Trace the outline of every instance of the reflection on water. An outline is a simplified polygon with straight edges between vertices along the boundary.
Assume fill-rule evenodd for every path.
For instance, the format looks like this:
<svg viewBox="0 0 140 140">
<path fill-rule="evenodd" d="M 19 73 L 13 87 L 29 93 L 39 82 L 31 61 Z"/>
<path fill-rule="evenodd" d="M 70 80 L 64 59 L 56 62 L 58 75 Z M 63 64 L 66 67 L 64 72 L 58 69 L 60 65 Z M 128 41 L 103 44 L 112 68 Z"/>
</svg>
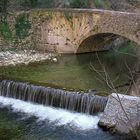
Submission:
<svg viewBox="0 0 140 140">
<path fill-rule="evenodd" d="M 5 67 L 0 69 L 0 75 L 9 78 L 13 79 L 17 79 L 41 85 L 50 85 L 57 86 L 62 88 L 75 89 L 86 90 L 91 89 L 95 89 L 100 92 L 112 92 L 107 85 L 101 77 L 106 77 L 104 78 L 111 79 L 115 87 L 121 87 L 121 85 L 126 85 L 130 82 L 128 77 L 129 71 L 127 65 L 133 70 L 137 58 L 135 54 L 135 47 L 132 43 L 123 47 L 116 51 L 112 51 L 99 53 L 74 55 L 68 55 L 58 56 L 58 63 L 46 62 L 35 64 L 31 64 L 28 66 Z M 112 135 L 107 132 L 104 132 L 97 127 L 98 116 L 89 116 L 77 113 L 74 113 L 59 109 L 56 109 L 39 105 L 34 105 L 30 103 L 25 102 L 13 99 L 8 99 L 0 96 L 0 140 L 119 140 L 125 140 L 127 139 L 118 136 Z M 123 92 L 129 87 L 119 88 L 119 92 Z"/>
<path fill-rule="evenodd" d="M 135 45 L 131 44 L 122 47 L 117 50 L 113 51 L 113 50 L 107 52 L 93 53 L 89 54 L 67 55 L 63 55 L 58 57 L 58 63 L 46 62 L 38 64 L 32 64 L 28 66 L 18 66 L 14 67 L 2 68 L 0 70 L 1 75 L 12 78 L 17 79 L 28 81 L 29 81 L 35 84 L 47 85 L 56 86 L 63 88 L 74 89 L 86 90 L 91 89 L 95 89 L 98 91 L 102 91 L 106 92 L 110 91 L 110 89 L 107 85 L 105 81 L 103 79 L 99 74 L 100 73 L 108 82 L 110 77 L 115 87 L 124 87 L 122 88 L 118 88 L 119 92 L 125 92 L 128 87 L 122 85 L 128 85 L 130 81 L 130 77 L 128 77 L 129 73 L 129 71 L 127 67 L 126 66 L 127 63 L 129 67 L 133 69 L 134 66 L 137 59 L 136 54 L 135 56 L 136 50 L 135 52 L 136 48 Z M 107 80 L 106 78 L 105 69 L 108 75 Z"/>
</svg>

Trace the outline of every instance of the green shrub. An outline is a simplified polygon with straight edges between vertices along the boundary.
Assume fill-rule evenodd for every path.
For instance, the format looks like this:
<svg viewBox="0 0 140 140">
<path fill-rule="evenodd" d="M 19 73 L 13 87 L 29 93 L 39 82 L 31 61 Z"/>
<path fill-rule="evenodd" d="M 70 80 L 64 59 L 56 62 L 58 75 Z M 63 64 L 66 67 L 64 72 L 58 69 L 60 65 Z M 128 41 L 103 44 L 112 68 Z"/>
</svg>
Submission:
<svg viewBox="0 0 140 140">
<path fill-rule="evenodd" d="M 7 22 L 5 21 L 1 21 L 0 24 L 0 33 L 2 37 L 6 40 L 11 40 L 12 38 L 12 31 L 11 31 L 9 26 Z"/>
<path fill-rule="evenodd" d="M 0 0 L 0 12 L 6 12 L 7 10 L 7 8 L 8 0 Z"/>
<path fill-rule="evenodd" d="M 31 24 L 28 18 L 28 14 L 22 13 L 24 14 L 19 15 L 16 19 L 15 29 L 16 31 L 16 35 L 19 39 L 23 39 L 29 35 L 29 31 L 31 28 Z"/>
<path fill-rule="evenodd" d="M 96 8 L 104 8 L 108 7 L 109 3 L 109 1 L 107 0 L 93 0 L 94 4 Z"/>
<path fill-rule="evenodd" d="M 70 7 L 75 8 L 86 8 L 87 6 L 87 0 L 72 0 L 70 4 Z"/>
<path fill-rule="evenodd" d="M 38 0 L 23 0 L 22 6 L 26 8 L 32 8 L 36 7 L 37 3 L 38 5 Z"/>
</svg>

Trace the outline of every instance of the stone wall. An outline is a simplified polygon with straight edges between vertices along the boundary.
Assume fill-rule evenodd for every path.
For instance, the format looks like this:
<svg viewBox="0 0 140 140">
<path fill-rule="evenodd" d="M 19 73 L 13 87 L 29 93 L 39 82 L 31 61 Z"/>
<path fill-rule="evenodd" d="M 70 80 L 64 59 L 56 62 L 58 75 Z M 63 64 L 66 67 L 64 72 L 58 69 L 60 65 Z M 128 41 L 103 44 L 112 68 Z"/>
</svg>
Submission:
<svg viewBox="0 0 140 140">
<path fill-rule="evenodd" d="M 31 28 L 29 31 L 29 35 L 23 39 L 20 39 L 20 47 L 28 47 L 32 46 L 39 50 L 46 51 L 51 51 L 61 53 L 77 53 L 79 49 L 79 46 L 87 39 L 91 37 L 93 37 L 99 34 L 103 35 L 101 34 L 109 33 L 121 36 L 127 38 L 140 44 L 140 15 L 135 13 L 127 13 L 102 10 L 98 10 L 72 9 L 55 9 L 53 10 L 48 9 L 44 10 L 32 10 L 25 13 L 28 15 L 30 23 L 31 23 Z M 98 43 L 95 43 L 95 45 L 93 45 L 91 50 L 90 51 L 87 45 L 87 51 L 85 48 L 84 52 L 98 51 L 102 51 L 107 49 L 109 49 L 105 47 L 108 45 L 102 45 L 98 46 Z M 12 15 L 16 16 L 15 17 L 19 16 L 25 12 L 20 12 Z M 8 24 L 11 24 L 10 20 Z M 82 49 L 81 52 L 83 52 Z"/>
<path fill-rule="evenodd" d="M 38 38 L 38 42 L 34 43 L 36 44 L 45 50 L 49 50 L 51 51 L 53 50 L 59 53 L 77 53 L 79 47 L 84 40 L 88 38 L 97 34 L 108 33 L 116 34 L 127 38 L 140 44 L 140 28 L 139 30 L 140 24 L 140 15 L 127 13 L 115 12 L 111 11 L 91 10 L 63 10 L 59 9 L 61 10 L 47 11 L 31 11 L 30 13 L 31 21 L 33 22 L 33 26 L 39 31 L 34 30 L 32 31 L 36 32 Z M 96 43 L 93 47 L 92 51 L 99 51 L 106 50 L 106 47 L 104 45 L 100 46 L 99 47 Z M 85 49 L 85 53 L 92 50 L 88 50 L 89 45 L 88 47 L 87 45 L 87 52 Z"/>
</svg>

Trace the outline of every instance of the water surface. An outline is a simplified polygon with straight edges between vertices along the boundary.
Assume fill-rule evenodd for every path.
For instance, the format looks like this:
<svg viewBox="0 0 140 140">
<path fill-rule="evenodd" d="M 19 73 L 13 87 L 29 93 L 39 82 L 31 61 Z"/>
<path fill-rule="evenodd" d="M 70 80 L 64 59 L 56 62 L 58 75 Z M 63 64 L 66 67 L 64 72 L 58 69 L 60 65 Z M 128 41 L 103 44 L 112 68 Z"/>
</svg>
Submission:
<svg viewBox="0 0 140 140">
<path fill-rule="evenodd" d="M 63 88 L 79 90 L 84 90 L 95 89 L 100 92 L 113 92 L 110 88 L 107 83 L 109 83 L 109 85 L 113 84 L 114 87 L 119 87 L 121 88 L 117 88 L 118 92 L 126 93 L 124 92 L 128 90 L 128 84 L 130 83 L 130 72 L 129 67 L 132 71 L 134 68 L 136 60 L 137 62 L 136 50 L 137 50 L 135 45 L 131 43 L 126 45 L 125 45 L 116 50 L 112 50 L 104 52 L 93 53 L 73 55 L 66 55 L 58 56 L 58 62 L 55 62 L 57 63 L 45 61 L 47 62 L 31 64 L 27 66 L 23 65 L 21 66 L 1 68 L 0 70 L 0 74 L 9 78 L 24 81 L 28 81 L 34 84 L 41 85 L 56 87 Z M 127 86 L 123 86 L 123 85 L 127 85 Z M 106 81 L 103 80 L 105 79 Z"/>
<path fill-rule="evenodd" d="M 126 138 L 115 135 L 112 135 L 107 132 L 103 132 L 102 130 L 98 128 L 97 124 L 100 116 L 91 116 L 79 113 L 77 113 L 66 111 L 61 109 L 57 109 L 50 107 L 45 107 L 41 105 L 33 104 L 18 100 L 10 98 L 2 97 L 0 97 L 0 139 L 3 140 L 104 140 L 118 140 L 118 139 L 122 140 L 126 140 Z"/>
<path fill-rule="evenodd" d="M 99 93 L 106 92 L 112 93 L 112 89 L 109 88 L 108 83 L 104 81 L 104 77 L 113 87 L 123 87 L 121 88 L 117 88 L 118 92 L 125 93 L 129 89 L 128 86 L 123 86 L 130 84 L 130 69 L 133 70 L 137 60 L 136 51 L 136 46 L 133 44 L 129 44 L 124 46 L 123 46 L 117 50 L 111 50 L 107 52 L 94 53 L 88 54 L 70 55 L 66 55 L 58 56 L 58 62 L 48 62 L 38 63 L 27 65 L 29 66 L 22 65 L 14 67 L 13 66 L 0 68 L 0 75 L 5 78 L 28 82 L 39 85 L 52 86 L 56 87 L 63 88 L 78 90 L 83 90 L 96 89 Z M 22 101 L 8 98 L 0 97 L 0 140 L 119 140 L 126 140 L 127 138 L 109 134 L 108 132 L 105 132 L 98 128 L 97 124 L 100 116 L 91 116 L 83 114 L 72 112 L 66 111 L 61 109 L 57 109 Z M 112 82 L 110 83 L 110 78 Z"/>
</svg>

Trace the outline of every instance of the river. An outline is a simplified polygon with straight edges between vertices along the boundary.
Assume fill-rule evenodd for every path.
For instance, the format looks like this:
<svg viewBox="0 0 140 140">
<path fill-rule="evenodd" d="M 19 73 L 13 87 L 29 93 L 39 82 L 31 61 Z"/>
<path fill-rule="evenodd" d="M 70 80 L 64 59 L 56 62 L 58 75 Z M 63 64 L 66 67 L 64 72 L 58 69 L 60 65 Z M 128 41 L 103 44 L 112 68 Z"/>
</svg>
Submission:
<svg viewBox="0 0 140 140">
<path fill-rule="evenodd" d="M 104 52 L 73 55 L 62 55 L 57 57 L 57 62 L 53 62 L 47 61 L 40 63 L 31 64 L 27 66 L 23 65 L 4 67 L 0 68 L 0 74 L 2 78 L 15 80 L 18 81 L 22 81 L 37 85 L 50 86 L 55 88 L 59 88 L 73 91 L 81 91 L 86 92 L 90 90 L 95 90 L 100 95 L 105 93 L 110 94 L 112 91 L 104 80 L 105 77 L 109 82 L 110 85 L 110 78 L 113 83 L 113 87 L 117 87 L 118 92 L 128 94 L 129 85 L 130 81 L 130 72 L 128 68 L 129 66 L 132 71 L 134 69 L 135 63 L 137 60 L 136 54 L 136 50 L 135 46 L 131 45 L 126 45 L 116 50 L 112 50 Z M 97 125 L 101 114 L 91 115 L 66 110 L 37 104 L 23 101 L 11 98 L 4 97 L 0 96 L 0 140 L 104 140 L 119 140 L 126 140 L 126 138 L 116 135 L 111 134 L 107 132 L 102 131 Z"/>
</svg>

